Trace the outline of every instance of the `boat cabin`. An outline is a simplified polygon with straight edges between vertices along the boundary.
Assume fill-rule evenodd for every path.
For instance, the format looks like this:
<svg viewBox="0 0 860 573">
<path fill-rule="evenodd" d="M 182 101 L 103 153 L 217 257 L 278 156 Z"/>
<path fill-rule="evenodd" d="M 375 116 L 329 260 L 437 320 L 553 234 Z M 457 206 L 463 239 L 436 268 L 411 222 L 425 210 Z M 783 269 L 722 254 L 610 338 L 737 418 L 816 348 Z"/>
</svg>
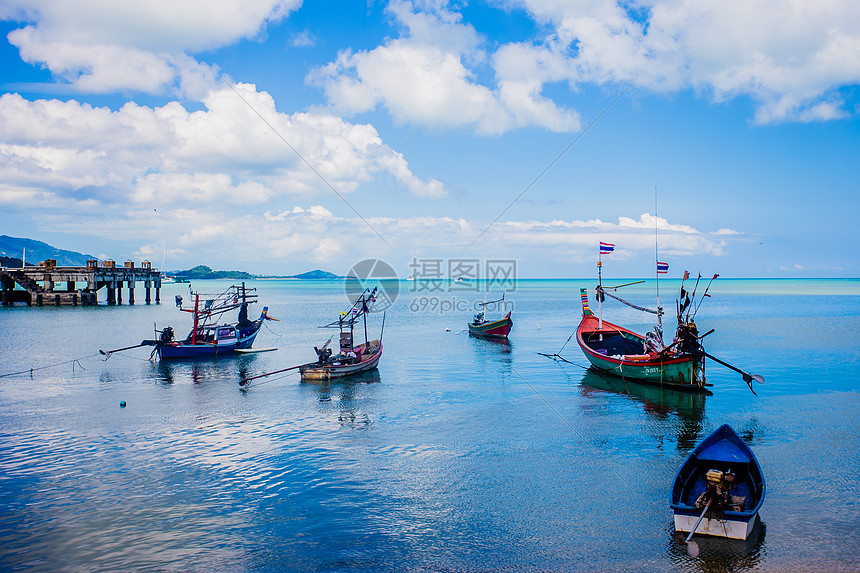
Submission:
<svg viewBox="0 0 860 573">
<path fill-rule="evenodd" d="M 238 336 L 236 328 L 232 326 L 222 325 L 206 325 L 198 328 L 196 335 L 196 341 L 199 343 L 208 343 L 233 344 L 237 342 Z M 191 342 L 193 338 L 193 332 L 188 335 L 185 343 Z"/>
</svg>

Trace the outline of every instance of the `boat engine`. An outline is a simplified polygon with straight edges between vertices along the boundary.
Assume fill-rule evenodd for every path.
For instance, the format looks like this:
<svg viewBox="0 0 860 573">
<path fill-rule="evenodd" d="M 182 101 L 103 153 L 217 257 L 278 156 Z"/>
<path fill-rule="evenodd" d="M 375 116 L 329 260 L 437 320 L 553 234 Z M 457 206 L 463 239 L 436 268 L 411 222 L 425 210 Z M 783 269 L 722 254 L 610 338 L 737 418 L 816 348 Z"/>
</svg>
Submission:
<svg viewBox="0 0 860 573">
<path fill-rule="evenodd" d="M 332 355 L 332 351 L 330 348 L 324 347 L 321 349 L 314 347 L 314 349 L 318 356 L 318 361 L 320 365 L 328 361 Z"/>
<path fill-rule="evenodd" d="M 735 486 L 735 481 L 736 475 L 729 470 L 724 472 L 716 469 L 711 469 L 706 474 L 707 483 L 705 491 L 700 495 L 696 502 L 696 507 L 702 509 L 711 501 L 709 513 L 720 515 L 724 511 L 742 511 L 746 498 L 742 496 L 732 496 L 731 491 Z"/>
<path fill-rule="evenodd" d="M 159 341 L 162 344 L 170 344 L 174 339 L 174 332 L 172 327 L 168 326 L 163 329 L 160 336 Z"/>
</svg>

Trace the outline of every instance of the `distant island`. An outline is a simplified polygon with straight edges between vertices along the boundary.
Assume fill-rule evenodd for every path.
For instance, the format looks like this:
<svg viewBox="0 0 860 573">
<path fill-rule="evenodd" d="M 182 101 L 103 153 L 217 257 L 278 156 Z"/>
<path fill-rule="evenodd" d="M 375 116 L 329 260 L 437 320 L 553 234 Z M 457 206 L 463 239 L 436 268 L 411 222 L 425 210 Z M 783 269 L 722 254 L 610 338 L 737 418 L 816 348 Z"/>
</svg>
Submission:
<svg viewBox="0 0 860 573">
<path fill-rule="evenodd" d="M 256 275 L 241 271 L 216 271 L 207 266 L 199 265 L 191 269 L 179 271 L 164 272 L 164 274 L 178 279 L 197 280 L 223 279 L 236 280 L 249 280 L 267 278 L 313 280 L 340 279 L 340 276 L 326 271 L 319 270 L 315 270 L 291 276 L 280 276 Z"/>
<path fill-rule="evenodd" d="M 10 268 L 20 268 L 25 265 L 32 266 L 49 259 L 57 260 L 57 266 L 85 267 L 88 260 L 98 260 L 95 256 L 58 248 L 37 240 L 0 235 L 0 266 Z M 257 275 L 241 271 L 217 271 L 207 266 L 200 265 L 187 270 L 169 271 L 162 270 L 162 275 L 179 279 L 196 280 L 223 279 L 232 280 L 279 279 L 321 280 L 341 279 L 341 276 L 322 270 L 314 270 L 296 275 L 284 276 Z M 19 257 L 26 256 L 24 261 Z"/>
</svg>

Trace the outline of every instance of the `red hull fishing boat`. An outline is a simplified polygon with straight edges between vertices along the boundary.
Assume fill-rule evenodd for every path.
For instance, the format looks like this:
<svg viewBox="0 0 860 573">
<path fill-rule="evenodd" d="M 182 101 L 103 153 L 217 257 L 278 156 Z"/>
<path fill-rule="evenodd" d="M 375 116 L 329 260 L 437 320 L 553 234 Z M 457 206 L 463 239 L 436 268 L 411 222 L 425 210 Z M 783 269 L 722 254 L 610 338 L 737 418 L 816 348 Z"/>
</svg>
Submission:
<svg viewBox="0 0 860 573">
<path fill-rule="evenodd" d="M 599 306 L 597 317 L 590 309 L 586 289 L 581 289 L 582 318 L 576 332 L 577 341 L 582 351 L 594 369 L 624 378 L 680 390 L 707 393 L 710 386 L 705 376 L 705 361 L 706 357 L 741 374 L 753 393 L 752 381 L 764 382 L 760 375 L 751 375 L 707 353 L 700 341 L 714 329 L 700 335 L 694 320 L 697 310 L 708 293 L 711 284 L 719 275 L 715 274 L 707 286 L 698 304 L 694 304 L 700 275 L 691 294 L 685 290 L 684 283 L 690 276 L 685 270 L 676 307 L 677 324 L 673 341 L 668 346 L 664 344 L 662 324 L 663 309 L 660 305 L 659 290 L 659 275 L 668 272 L 668 264 L 657 261 L 657 309 L 651 309 L 633 304 L 608 292 L 645 281 L 638 281 L 613 287 L 603 287 L 602 282 L 602 261 L 598 258 L 598 284 L 595 291 Z M 607 296 L 638 310 L 655 314 L 658 320 L 654 328 L 644 336 L 602 319 L 602 304 Z M 610 254 L 614 249 L 614 245 L 601 242 L 599 254 Z"/>
<path fill-rule="evenodd" d="M 682 390 L 701 392 L 707 392 L 706 387 L 712 385 L 706 382 L 704 371 L 704 354 L 697 352 L 674 352 L 670 349 L 658 351 L 647 350 L 648 338 L 608 321 L 602 320 L 591 312 L 588 303 L 586 289 L 581 289 L 583 316 L 576 333 L 578 343 L 586 357 L 595 369 L 622 377 Z"/>
<path fill-rule="evenodd" d="M 504 294 L 501 299 L 494 301 L 479 303 L 482 308 L 482 310 L 476 314 L 472 321 L 468 323 L 469 334 L 482 338 L 501 339 L 507 339 L 513 325 L 511 317 L 511 312 L 509 312 L 501 319 L 493 321 L 487 321 L 485 318 L 486 307 L 489 305 L 499 303 L 504 301 Z"/>
<path fill-rule="evenodd" d="M 302 380 L 327 380 L 340 378 L 376 369 L 382 356 L 382 333 L 377 340 L 368 340 L 366 315 L 371 311 L 369 305 L 376 301 L 377 287 L 372 290 L 366 289 L 349 310 L 341 313 L 338 320 L 321 328 L 338 328 L 340 332 L 339 341 L 339 352 L 335 355 L 328 347 L 332 337 L 320 348 L 314 348 L 318 358 L 317 362 L 302 365 L 298 367 Z M 353 336 L 355 324 L 360 318 L 363 319 L 365 338 L 365 343 L 355 345 Z M 382 328 L 384 331 L 384 315 Z"/>
<path fill-rule="evenodd" d="M 298 370 L 302 381 L 328 381 L 375 370 L 382 356 L 382 332 L 378 340 L 368 340 L 366 315 L 370 312 L 370 305 L 376 301 L 377 287 L 372 290 L 366 288 L 349 310 L 341 313 L 337 321 L 322 326 L 319 328 L 338 328 L 340 332 L 339 345 L 339 352 L 335 355 L 329 345 L 334 337 L 333 334 L 320 348 L 314 347 L 318 360 L 314 362 L 290 367 L 245 378 L 238 385 L 247 388 L 252 380 L 286 372 Z M 364 324 L 365 342 L 357 345 L 353 343 L 354 326 L 361 317 Z M 385 316 L 383 312 L 382 331 L 384 331 Z"/>
</svg>

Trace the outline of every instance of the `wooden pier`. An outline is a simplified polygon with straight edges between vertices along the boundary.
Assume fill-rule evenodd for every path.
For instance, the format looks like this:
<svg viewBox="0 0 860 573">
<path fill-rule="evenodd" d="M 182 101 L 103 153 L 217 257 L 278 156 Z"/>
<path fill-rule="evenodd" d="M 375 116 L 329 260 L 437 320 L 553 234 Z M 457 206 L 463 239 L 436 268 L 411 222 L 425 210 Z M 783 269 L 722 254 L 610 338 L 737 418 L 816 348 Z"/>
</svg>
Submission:
<svg viewBox="0 0 860 573">
<path fill-rule="evenodd" d="M 110 305 L 123 303 L 123 286 L 128 290 L 128 304 L 135 305 L 135 288 L 138 283 L 144 288 L 144 302 L 150 305 L 152 292 L 154 287 L 155 303 L 160 303 L 161 273 L 145 261 L 138 268 L 133 261 L 126 261 L 123 267 L 117 267 L 114 261 L 103 261 L 89 260 L 86 267 L 58 267 L 55 260 L 46 260 L 36 267 L 14 268 L 0 268 L 0 288 L 3 306 L 21 302 L 31 305 L 98 305 L 98 290 L 106 288 L 106 301 Z M 15 289 L 17 283 L 22 289 Z"/>
</svg>

